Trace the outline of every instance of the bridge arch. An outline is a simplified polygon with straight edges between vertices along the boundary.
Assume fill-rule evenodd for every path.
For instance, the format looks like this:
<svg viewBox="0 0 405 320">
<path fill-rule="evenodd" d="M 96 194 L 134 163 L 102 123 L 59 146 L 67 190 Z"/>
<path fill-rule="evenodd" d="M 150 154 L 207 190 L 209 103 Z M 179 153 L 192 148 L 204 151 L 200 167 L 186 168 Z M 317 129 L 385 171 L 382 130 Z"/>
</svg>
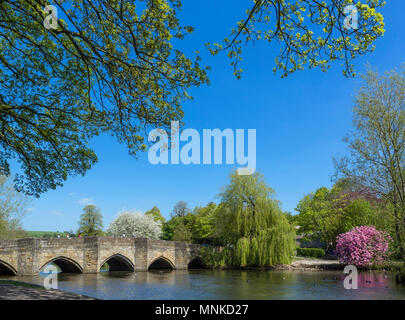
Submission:
<svg viewBox="0 0 405 320">
<path fill-rule="evenodd" d="M 170 259 L 163 256 L 161 256 L 156 258 L 149 264 L 148 268 L 148 272 L 150 270 L 159 270 L 164 269 L 173 270 L 175 269 L 175 265 L 174 264 Z"/>
<path fill-rule="evenodd" d="M 9 264 L 6 262 L 2 260 L 0 260 L 0 275 L 16 275 L 17 273 L 17 272 L 14 267 L 13 267 Z"/>
<path fill-rule="evenodd" d="M 74 260 L 64 256 L 59 256 L 50 260 L 43 264 L 39 271 L 43 270 L 45 266 L 51 263 L 53 263 L 59 267 L 63 273 L 81 273 L 83 272 L 83 268 L 81 267 L 79 263 Z"/>
<path fill-rule="evenodd" d="M 202 269 L 206 268 L 206 266 L 202 260 L 201 257 L 197 256 L 198 257 L 193 257 L 188 264 L 187 268 L 190 269 Z"/>
<path fill-rule="evenodd" d="M 103 263 L 101 263 L 99 270 L 100 270 L 102 266 L 106 263 L 107 263 L 109 267 L 109 271 L 131 271 L 133 272 L 135 270 L 133 262 L 128 258 L 123 255 L 119 254 L 115 254 L 105 259 Z"/>
</svg>

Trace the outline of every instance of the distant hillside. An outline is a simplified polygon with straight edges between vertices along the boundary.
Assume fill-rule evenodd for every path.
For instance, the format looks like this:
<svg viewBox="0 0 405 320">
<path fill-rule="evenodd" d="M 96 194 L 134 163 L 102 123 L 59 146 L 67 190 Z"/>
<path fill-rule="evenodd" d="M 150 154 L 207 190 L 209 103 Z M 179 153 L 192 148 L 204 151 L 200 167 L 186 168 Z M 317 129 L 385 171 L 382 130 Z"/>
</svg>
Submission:
<svg viewBox="0 0 405 320">
<path fill-rule="evenodd" d="M 26 231 L 28 235 L 28 237 L 35 238 L 46 238 L 57 237 L 59 234 L 60 236 L 61 237 L 66 237 L 67 232 L 61 232 L 43 231 Z"/>
</svg>

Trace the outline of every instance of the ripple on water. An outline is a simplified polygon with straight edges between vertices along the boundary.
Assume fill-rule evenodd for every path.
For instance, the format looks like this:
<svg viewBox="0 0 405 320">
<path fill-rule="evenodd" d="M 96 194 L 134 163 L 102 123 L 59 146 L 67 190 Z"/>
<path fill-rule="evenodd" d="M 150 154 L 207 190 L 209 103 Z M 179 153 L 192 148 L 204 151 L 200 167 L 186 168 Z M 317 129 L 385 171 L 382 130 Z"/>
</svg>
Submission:
<svg viewBox="0 0 405 320">
<path fill-rule="evenodd" d="M 341 271 L 306 272 L 302 271 L 247 271 L 237 270 L 215 271 L 211 270 L 161 271 L 157 270 L 146 272 L 104 272 L 97 274 L 59 274 L 58 288 L 72 292 L 102 299 L 225 299 L 405 299 L 405 288 L 397 285 L 393 276 L 372 272 L 359 272 L 358 290 L 346 290 L 343 286 L 343 280 L 346 275 Z M 36 276 L 8 277 L 9 278 L 39 284 L 43 284 L 43 278 L 40 275 Z"/>
</svg>

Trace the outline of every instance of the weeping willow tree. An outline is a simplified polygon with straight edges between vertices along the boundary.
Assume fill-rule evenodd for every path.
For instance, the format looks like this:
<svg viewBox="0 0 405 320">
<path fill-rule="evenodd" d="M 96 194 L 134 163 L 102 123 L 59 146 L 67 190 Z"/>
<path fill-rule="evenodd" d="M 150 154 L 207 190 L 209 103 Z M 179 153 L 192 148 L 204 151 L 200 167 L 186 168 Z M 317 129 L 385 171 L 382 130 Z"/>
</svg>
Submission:
<svg viewBox="0 0 405 320">
<path fill-rule="evenodd" d="M 221 202 L 215 215 L 216 219 L 215 228 L 216 237 L 220 238 L 225 248 L 226 264 L 233 266 L 267 266 L 291 263 L 295 248 L 295 230 L 289 223 L 284 213 L 280 210 L 278 201 L 273 198 L 274 191 L 265 184 L 263 175 L 257 173 L 247 176 L 231 173 L 231 182 L 220 194 Z"/>
</svg>

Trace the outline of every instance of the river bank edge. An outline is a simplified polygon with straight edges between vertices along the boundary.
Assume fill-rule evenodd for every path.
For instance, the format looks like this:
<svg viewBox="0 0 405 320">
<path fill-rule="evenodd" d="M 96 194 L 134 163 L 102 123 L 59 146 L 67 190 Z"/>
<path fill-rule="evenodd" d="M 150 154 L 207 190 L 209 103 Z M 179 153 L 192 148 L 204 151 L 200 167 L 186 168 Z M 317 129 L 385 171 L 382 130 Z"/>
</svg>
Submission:
<svg viewBox="0 0 405 320">
<path fill-rule="evenodd" d="M 6 301 L 7 300 L 100 300 L 95 298 L 74 293 L 57 289 L 46 289 L 42 286 L 39 285 L 21 281 L 0 279 L 0 301 L 2 300 Z"/>
<path fill-rule="evenodd" d="M 294 258 L 291 264 L 285 264 L 270 266 L 252 267 L 254 266 L 244 267 L 226 267 L 212 268 L 210 269 L 225 270 L 263 270 L 286 271 L 338 271 L 343 270 L 348 265 L 338 262 L 340 261 L 336 259 L 314 258 L 302 257 L 298 256 Z M 360 271 L 370 271 L 392 273 L 400 273 L 404 272 L 405 268 L 404 264 L 399 261 L 389 261 L 381 265 L 376 265 L 368 267 L 356 267 Z"/>
</svg>

